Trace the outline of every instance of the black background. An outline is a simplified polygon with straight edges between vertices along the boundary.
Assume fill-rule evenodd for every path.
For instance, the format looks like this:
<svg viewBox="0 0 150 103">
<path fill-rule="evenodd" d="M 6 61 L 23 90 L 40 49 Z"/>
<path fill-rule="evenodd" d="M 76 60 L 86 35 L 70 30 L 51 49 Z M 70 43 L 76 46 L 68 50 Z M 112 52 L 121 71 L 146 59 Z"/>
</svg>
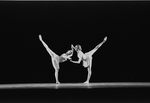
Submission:
<svg viewBox="0 0 150 103">
<path fill-rule="evenodd" d="M 92 72 L 91 82 L 149 82 L 150 72 L 149 60 L 150 54 L 149 36 L 150 32 L 149 33 L 150 24 L 149 20 L 150 16 L 150 3 L 148 2 L 0 2 L 0 24 L 1 52 L 1 63 L 0 82 L 1 84 L 6 83 L 55 83 L 54 73 L 54 69 L 51 63 L 51 59 L 48 53 L 39 40 L 38 35 L 41 34 L 44 40 L 48 45 L 56 54 L 60 55 L 70 49 L 72 44 L 74 45 L 79 44 L 82 46 L 83 52 L 87 52 L 94 48 L 98 44 L 103 40 L 106 35 L 108 37 L 107 42 L 93 55 Z M 64 78 L 65 82 L 70 82 L 75 79 L 79 80 L 81 76 L 81 82 L 85 80 L 87 74 L 86 69 L 82 68 L 82 64 L 78 66 L 73 64 L 72 65 L 69 61 L 60 65 L 63 69 L 60 70 L 60 79 Z M 71 69 L 73 68 L 77 68 L 76 70 Z M 83 69 L 78 69 L 80 67 Z M 75 76 L 73 79 L 73 74 Z M 70 75 L 72 78 L 69 78 Z"/>
</svg>

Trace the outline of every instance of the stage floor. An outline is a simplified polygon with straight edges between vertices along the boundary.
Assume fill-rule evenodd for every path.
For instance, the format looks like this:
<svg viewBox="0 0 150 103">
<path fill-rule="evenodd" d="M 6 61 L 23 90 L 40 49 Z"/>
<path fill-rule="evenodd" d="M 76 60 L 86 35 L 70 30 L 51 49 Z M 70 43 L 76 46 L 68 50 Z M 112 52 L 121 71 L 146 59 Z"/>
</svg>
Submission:
<svg viewBox="0 0 150 103">
<path fill-rule="evenodd" d="M 110 82 L 112 83 L 106 82 L 108 83 L 91 83 L 87 84 L 81 83 L 62 83 L 58 84 L 52 83 L 30 83 L 14 84 L 0 84 L 0 89 L 17 89 L 22 88 L 20 89 L 40 88 L 48 88 L 53 89 L 58 88 L 56 89 L 61 88 L 121 88 L 136 87 L 134 88 L 139 87 L 150 87 L 150 83 L 146 82 Z"/>
</svg>

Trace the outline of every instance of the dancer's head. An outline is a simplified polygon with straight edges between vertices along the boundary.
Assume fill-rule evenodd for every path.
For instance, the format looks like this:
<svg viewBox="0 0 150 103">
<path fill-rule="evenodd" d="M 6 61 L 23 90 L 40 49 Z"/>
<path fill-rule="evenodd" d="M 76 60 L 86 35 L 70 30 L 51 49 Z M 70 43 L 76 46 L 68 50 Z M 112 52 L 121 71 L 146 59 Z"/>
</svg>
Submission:
<svg viewBox="0 0 150 103">
<path fill-rule="evenodd" d="M 75 48 L 72 44 L 72 48 L 75 49 L 76 52 L 81 51 L 82 51 L 81 45 L 76 45 Z"/>
<path fill-rule="evenodd" d="M 72 56 L 73 54 L 73 50 L 68 50 L 66 53 L 67 56 Z"/>
<path fill-rule="evenodd" d="M 68 57 L 71 57 L 73 55 L 74 49 L 73 50 L 74 46 L 72 44 L 71 46 L 71 50 L 69 50 L 64 54 Z"/>
</svg>

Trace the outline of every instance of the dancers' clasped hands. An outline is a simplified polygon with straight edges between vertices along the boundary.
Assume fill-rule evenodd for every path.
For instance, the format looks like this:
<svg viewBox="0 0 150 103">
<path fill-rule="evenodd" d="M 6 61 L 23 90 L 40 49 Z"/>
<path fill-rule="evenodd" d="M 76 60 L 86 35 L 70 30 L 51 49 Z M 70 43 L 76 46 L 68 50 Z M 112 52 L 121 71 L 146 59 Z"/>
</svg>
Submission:
<svg viewBox="0 0 150 103">
<path fill-rule="evenodd" d="M 61 55 L 60 57 L 66 58 L 66 59 L 69 59 L 71 63 L 72 62 L 72 63 L 76 63 L 77 62 L 72 60 L 72 58 L 71 57 L 73 56 L 73 53 L 74 53 L 74 49 L 77 53 L 79 53 L 79 51 L 80 50 L 78 45 L 74 47 L 73 45 L 71 45 L 71 50 L 68 50 L 67 52 Z M 80 52 L 82 52 L 80 51 Z"/>
</svg>

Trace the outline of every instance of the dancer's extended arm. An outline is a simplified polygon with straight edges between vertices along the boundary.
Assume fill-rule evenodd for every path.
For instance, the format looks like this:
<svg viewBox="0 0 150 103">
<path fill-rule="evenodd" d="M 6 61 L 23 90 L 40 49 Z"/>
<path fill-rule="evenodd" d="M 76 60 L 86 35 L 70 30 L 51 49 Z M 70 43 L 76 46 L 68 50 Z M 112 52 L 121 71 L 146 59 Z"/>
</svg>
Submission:
<svg viewBox="0 0 150 103">
<path fill-rule="evenodd" d="M 78 61 L 74 61 L 70 60 L 71 62 L 76 63 L 80 63 L 82 59 L 83 58 L 79 58 Z"/>
</svg>

